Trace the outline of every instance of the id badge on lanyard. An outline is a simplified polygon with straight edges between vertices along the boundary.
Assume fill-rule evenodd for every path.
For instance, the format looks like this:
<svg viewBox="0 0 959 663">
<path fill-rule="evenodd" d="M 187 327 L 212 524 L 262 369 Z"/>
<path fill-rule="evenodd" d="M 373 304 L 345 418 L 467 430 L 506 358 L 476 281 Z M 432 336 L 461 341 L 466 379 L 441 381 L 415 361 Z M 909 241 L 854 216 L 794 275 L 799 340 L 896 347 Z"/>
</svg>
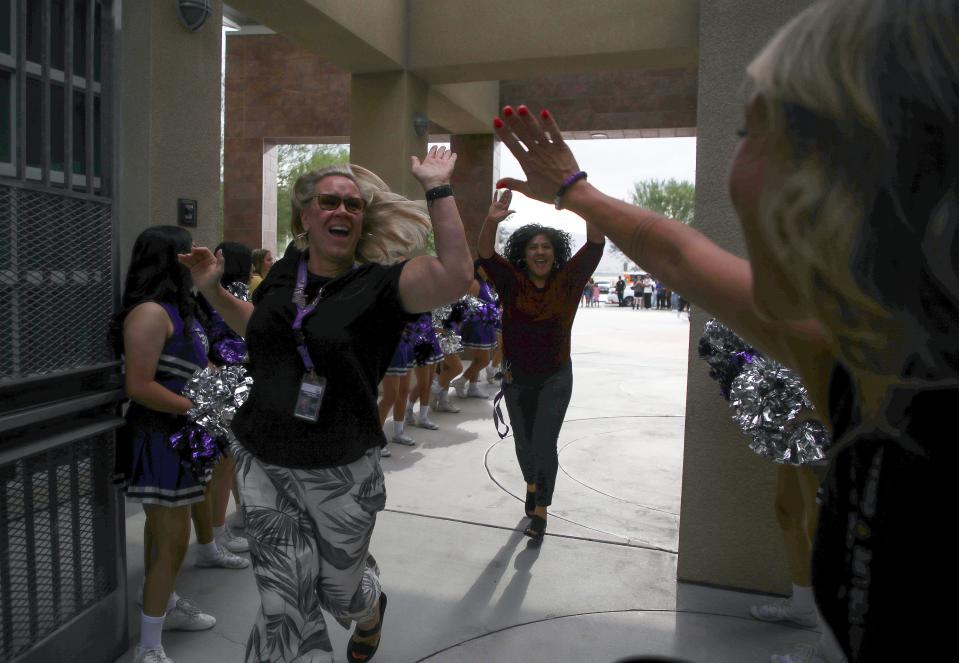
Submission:
<svg viewBox="0 0 959 663">
<path fill-rule="evenodd" d="M 299 353 L 305 369 L 294 408 L 293 414 L 294 418 L 314 423 L 318 421 L 327 384 L 326 378 L 317 374 L 306 345 L 306 341 L 302 328 L 304 319 L 313 312 L 323 295 L 323 286 L 308 306 L 305 300 L 305 290 L 307 279 L 307 269 L 305 255 L 299 265 L 293 299 L 297 312 L 293 325 L 293 331 Z"/>
</svg>

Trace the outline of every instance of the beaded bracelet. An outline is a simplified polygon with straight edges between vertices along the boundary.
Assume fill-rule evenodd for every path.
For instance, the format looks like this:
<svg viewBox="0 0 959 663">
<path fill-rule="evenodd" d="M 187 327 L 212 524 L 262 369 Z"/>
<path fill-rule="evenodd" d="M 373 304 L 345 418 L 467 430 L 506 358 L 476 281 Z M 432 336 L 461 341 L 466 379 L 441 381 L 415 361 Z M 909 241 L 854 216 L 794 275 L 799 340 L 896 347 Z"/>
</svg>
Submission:
<svg viewBox="0 0 959 663">
<path fill-rule="evenodd" d="M 554 205 L 557 210 L 562 210 L 562 198 L 571 186 L 578 181 L 587 177 L 587 173 L 584 171 L 579 171 L 566 178 L 563 182 L 554 199 Z"/>
</svg>

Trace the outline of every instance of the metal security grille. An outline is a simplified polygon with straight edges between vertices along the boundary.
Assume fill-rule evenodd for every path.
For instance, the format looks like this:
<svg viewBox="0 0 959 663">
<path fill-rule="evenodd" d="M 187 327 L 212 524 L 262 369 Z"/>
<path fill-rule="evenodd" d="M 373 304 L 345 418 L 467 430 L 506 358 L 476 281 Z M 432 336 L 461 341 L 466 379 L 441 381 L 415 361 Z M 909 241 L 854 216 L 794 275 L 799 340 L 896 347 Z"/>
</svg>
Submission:
<svg viewBox="0 0 959 663">
<path fill-rule="evenodd" d="M 111 272 L 113 249 L 110 202 L 71 195 L 64 192 L 52 193 L 0 184 L 0 310 L 6 313 L 0 317 L 0 383 L 108 362 L 113 358 L 106 337 L 107 326 L 113 311 L 114 279 Z"/>
<path fill-rule="evenodd" d="M 116 503 L 112 496 L 113 449 L 112 434 L 105 433 L 70 442 L 0 467 L 0 660 L 9 660 L 28 650 L 31 646 L 116 588 L 118 583 L 114 550 Z"/>
</svg>

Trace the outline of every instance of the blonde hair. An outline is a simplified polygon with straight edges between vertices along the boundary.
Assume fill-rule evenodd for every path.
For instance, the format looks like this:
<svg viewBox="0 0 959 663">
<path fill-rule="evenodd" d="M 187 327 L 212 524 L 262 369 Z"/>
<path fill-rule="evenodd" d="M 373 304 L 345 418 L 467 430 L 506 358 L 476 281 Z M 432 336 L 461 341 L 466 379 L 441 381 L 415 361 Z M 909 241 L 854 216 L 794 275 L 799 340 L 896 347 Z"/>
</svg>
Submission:
<svg viewBox="0 0 959 663">
<path fill-rule="evenodd" d="M 265 262 L 266 256 L 270 254 L 270 250 L 265 248 L 259 248 L 252 251 L 252 261 L 254 273 L 263 277 L 263 269 Z"/>
<path fill-rule="evenodd" d="M 812 6 L 786 25 L 747 68 L 757 101 L 765 112 L 775 157 L 773 183 L 761 193 L 761 231 L 779 263 L 796 276 L 795 284 L 814 311 L 832 330 L 844 359 L 856 367 L 877 373 L 926 379 L 959 373 L 959 283 L 954 257 L 959 254 L 956 231 L 959 218 L 956 147 L 959 141 L 959 4 L 952 0 L 824 0 Z"/>
<path fill-rule="evenodd" d="M 330 166 L 309 172 L 299 177 L 294 184 L 291 193 L 291 228 L 297 246 L 300 250 L 307 248 L 307 239 L 301 216 L 302 210 L 311 200 L 316 182 L 331 176 L 340 176 L 348 178 L 356 184 L 366 205 L 363 216 L 362 231 L 356 250 L 356 259 L 361 262 L 392 264 L 406 257 L 410 257 L 424 253 L 431 226 L 425 201 L 412 201 L 399 194 L 392 192 L 388 185 L 373 172 L 363 167 L 352 164 L 348 166 Z"/>
</svg>

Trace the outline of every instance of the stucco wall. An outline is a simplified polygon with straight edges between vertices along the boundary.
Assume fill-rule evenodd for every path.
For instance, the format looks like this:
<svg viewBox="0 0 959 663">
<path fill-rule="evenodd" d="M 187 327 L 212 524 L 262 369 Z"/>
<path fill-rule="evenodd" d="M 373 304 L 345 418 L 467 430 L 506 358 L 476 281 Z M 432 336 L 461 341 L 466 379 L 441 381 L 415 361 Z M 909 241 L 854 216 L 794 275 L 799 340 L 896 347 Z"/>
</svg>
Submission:
<svg viewBox="0 0 959 663">
<path fill-rule="evenodd" d="M 697 356 L 697 346 L 708 311 L 694 310 L 691 326 L 678 576 L 682 580 L 757 590 L 786 593 L 790 586 L 781 537 L 773 512 L 776 466 L 748 451 L 747 440 L 731 421 L 727 404 L 719 397 L 717 384 L 708 377 L 707 365 Z M 726 249 L 745 256 L 742 235 L 727 192 L 728 167 L 737 141 L 736 130 L 743 125 L 745 66 L 784 22 L 810 4 L 807 0 L 783 0 L 774 4 L 764 0 L 712 0 L 701 4 L 696 183 L 696 227 Z"/>
<path fill-rule="evenodd" d="M 180 24 L 173 4 L 125 0 L 122 9 L 122 24 L 118 54 L 120 65 L 118 88 L 120 99 L 120 176 L 119 199 L 121 264 L 124 271 L 128 263 L 133 242 L 140 231 L 151 225 L 176 224 L 177 198 L 197 200 L 198 226 L 190 229 L 196 243 L 212 245 L 218 242 L 220 129 L 221 0 L 212 0 L 213 13 L 198 31 L 190 32 Z"/>
</svg>

